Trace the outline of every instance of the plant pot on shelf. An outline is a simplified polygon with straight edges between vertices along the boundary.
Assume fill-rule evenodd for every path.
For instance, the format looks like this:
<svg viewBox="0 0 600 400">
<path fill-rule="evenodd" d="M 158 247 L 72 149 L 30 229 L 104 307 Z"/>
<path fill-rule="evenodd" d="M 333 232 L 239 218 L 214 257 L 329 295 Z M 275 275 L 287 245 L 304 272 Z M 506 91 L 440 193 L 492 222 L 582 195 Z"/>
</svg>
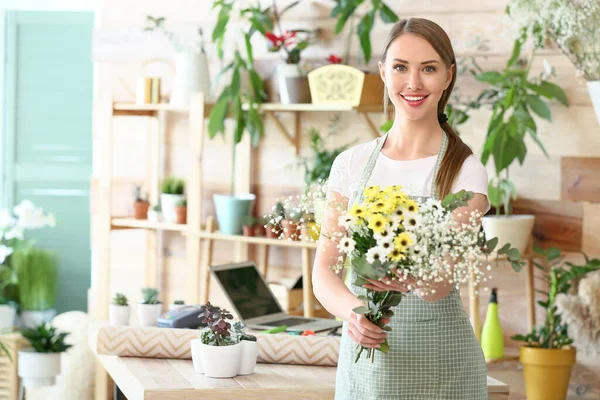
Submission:
<svg viewBox="0 0 600 400">
<path fill-rule="evenodd" d="M 187 222 L 187 207 L 176 206 L 175 209 L 176 218 L 175 221 L 178 224 L 186 224 Z"/>
<path fill-rule="evenodd" d="M 527 399 L 534 400 L 561 400 L 566 399 L 567 395 L 572 366 L 576 363 L 576 350 L 573 346 L 567 349 L 556 349 L 538 348 L 522 346 L 520 349 L 520 361 L 523 365 Z"/>
<path fill-rule="evenodd" d="M 498 237 L 498 242 L 496 249 L 502 248 L 506 243 L 510 243 L 512 247 L 517 248 L 521 254 L 525 253 L 529 241 L 534 227 L 535 219 L 535 215 L 511 215 L 507 216 L 499 215 L 483 216 L 482 223 L 486 237 L 489 238 Z"/>
<path fill-rule="evenodd" d="M 188 52 L 181 52 L 176 55 L 176 72 L 169 103 L 175 105 L 189 105 L 191 94 L 201 92 L 205 94 L 205 101 L 210 98 L 210 77 L 206 53 Z"/>
<path fill-rule="evenodd" d="M 279 225 L 268 225 L 266 228 L 266 237 L 272 239 L 279 239 L 281 236 L 283 232 L 281 225 L 277 224 Z"/>
<path fill-rule="evenodd" d="M 161 211 L 149 210 L 147 216 L 147 220 L 150 222 L 158 223 L 159 222 L 162 220 L 162 213 Z"/>
<path fill-rule="evenodd" d="M 248 226 L 244 225 L 243 228 L 243 235 L 246 236 L 252 237 L 255 236 L 255 227 L 253 226 Z"/>
<path fill-rule="evenodd" d="M 135 201 L 134 204 L 134 218 L 140 220 L 144 220 L 148 218 L 148 212 L 150 204 L 149 202 L 143 201 Z"/>
<path fill-rule="evenodd" d="M 296 222 L 291 221 L 284 218 L 281 222 L 282 230 L 283 228 L 284 238 L 289 240 L 298 241 L 300 240 L 302 232 L 301 231 L 301 224 Z"/>
<path fill-rule="evenodd" d="M 196 373 L 204 373 L 202 357 L 202 353 L 204 344 L 202 343 L 201 339 L 194 339 L 190 341 L 191 352 L 193 364 L 194 369 Z"/>
<path fill-rule="evenodd" d="M 10 329 L 14 326 L 15 322 L 16 310 L 13 306 L 6 304 L 2 304 L 0 307 L 0 332 Z"/>
<path fill-rule="evenodd" d="M 161 303 L 157 304 L 148 304 L 138 303 L 137 305 L 138 319 L 141 326 L 156 326 L 157 320 L 160 315 L 161 311 L 162 305 Z"/>
<path fill-rule="evenodd" d="M 125 326 L 129 325 L 130 315 L 130 306 L 128 305 L 124 306 L 124 305 L 109 304 L 109 321 L 110 325 L 119 326 Z"/>
<path fill-rule="evenodd" d="M 174 223 L 176 222 L 177 216 L 175 209 L 177 204 L 181 201 L 185 199 L 185 195 L 181 194 L 182 195 L 176 194 L 170 194 L 162 193 L 160 197 L 161 197 L 161 205 L 163 217 L 165 222 L 169 222 Z"/>
<path fill-rule="evenodd" d="M 201 357 L 202 355 L 202 366 L 204 370 L 204 374 L 208 377 L 215 378 L 230 378 L 239 374 L 242 354 L 242 347 L 241 343 L 228 346 L 213 346 L 202 344 Z"/>
<path fill-rule="evenodd" d="M 215 205 L 218 223 L 220 232 L 224 234 L 234 235 L 238 235 L 242 234 L 242 228 L 244 219 L 248 216 L 255 200 L 255 194 L 245 194 L 233 196 L 215 194 L 213 198 Z"/>
<path fill-rule="evenodd" d="M 258 237 L 265 237 L 266 235 L 266 229 L 264 225 L 260 224 L 256 226 L 255 225 L 254 235 Z"/>
<path fill-rule="evenodd" d="M 18 374 L 21 378 L 24 388 L 37 388 L 47 386 L 53 386 L 56 382 L 56 377 L 61 371 L 61 353 L 39 353 L 32 349 L 23 349 L 18 352 Z"/>
<path fill-rule="evenodd" d="M 169 304 L 169 311 L 172 311 L 180 309 L 187 306 L 184 304 L 178 304 L 173 303 Z"/>
<path fill-rule="evenodd" d="M 257 360 L 257 352 L 258 350 L 257 341 L 243 340 L 240 343 L 242 347 L 241 355 L 240 368 L 238 375 L 248 375 L 253 373 L 256 366 Z"/>
<path fill-rule="evenodd" d="M 41 311 L 37 310 L 35 311 L 25 310 L 21 311 L 21 317 L 20 315 L 21 323 L 22 328 L 30 328 L 32 329 L 44 323 L 50 322 L 56 314 L 56 309 L 49 309 Z"/>
<path fill-rule="evenodd" d="M 587 84 L 588 90 L 592 103 L 594 107 L 597 120 L 600 125 L 600 80 L 598 81 L 588 81 Z"/>
<path fill-rule="evenodd" d="M 294 79 L 302 77 L 302 73 L 298 64 L 291 64 L 281 63 L 276 66 L 275 74 L 280 97 L 280 104 L 292 104 L 301 99 L 303 94 L 306 96 L 306 92 L 302 88 L 302 84 L 303 80 L 299 79 Z M 309 83 L 306 79 L 306 85 Z M 310 96 L 310 91 L 307 92 Z M 309 89 L 306 86 L 305 89 Z"/>
</svg>

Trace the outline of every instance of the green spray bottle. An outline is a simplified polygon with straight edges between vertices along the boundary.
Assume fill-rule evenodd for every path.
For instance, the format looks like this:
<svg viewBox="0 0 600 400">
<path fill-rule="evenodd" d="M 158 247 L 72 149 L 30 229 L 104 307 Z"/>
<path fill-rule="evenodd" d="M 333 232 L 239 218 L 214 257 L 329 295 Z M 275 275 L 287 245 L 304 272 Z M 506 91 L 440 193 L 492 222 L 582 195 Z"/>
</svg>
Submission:
<svg viewBox="0 0 600 400">
<path fill-rule="evenodd" d="M 504 355 L 504 340 L 498 312 L 498 303 L 497 288 L 493 288 L 489 302 L 485 321 L 482 329 L 481 344 L 484 354 L 486 360 L 493 360 L 502 358 Z"/>
</svg>

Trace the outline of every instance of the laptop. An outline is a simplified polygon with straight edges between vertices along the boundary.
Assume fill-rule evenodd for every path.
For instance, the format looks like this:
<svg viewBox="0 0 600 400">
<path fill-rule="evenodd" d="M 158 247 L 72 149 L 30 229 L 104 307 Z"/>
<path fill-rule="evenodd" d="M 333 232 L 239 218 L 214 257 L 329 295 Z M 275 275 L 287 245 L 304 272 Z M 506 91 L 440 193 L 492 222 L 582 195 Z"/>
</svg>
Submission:
<svg viewBox="0 0 600 400">
<path fill-rule="evenodd" d="M 343 322 L 328 318 L 310 318 L 298 316 L 290 316 L 283 309 L 269 288 L 263 277 L 259 272 L 254 262 L 249 261 L 240 263 L 228 264 L 208 267 L 227 296 L 240 319 L 245 325 L 252 329 L 261 330 L 278 327 L 283 325 L 287 326 L 287 331 L 298 331 L 311 330 L 317 332 L 339 327 Z"/>
</svg>

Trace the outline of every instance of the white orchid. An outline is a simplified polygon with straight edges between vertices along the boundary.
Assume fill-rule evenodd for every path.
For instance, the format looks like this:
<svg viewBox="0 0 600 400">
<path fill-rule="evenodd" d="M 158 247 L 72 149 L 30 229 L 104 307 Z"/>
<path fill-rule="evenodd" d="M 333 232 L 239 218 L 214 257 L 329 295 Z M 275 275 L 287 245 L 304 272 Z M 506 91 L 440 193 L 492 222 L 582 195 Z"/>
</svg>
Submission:
<svg viewBox="0 0 600 400">
<path fill-rule="evenodd" d="M 3 264 L 7 257 L 12 254 L 13 250 L 11 247 L 6 246 L 2 244 L 0 244 L 0 264 Z"/>
</svg>

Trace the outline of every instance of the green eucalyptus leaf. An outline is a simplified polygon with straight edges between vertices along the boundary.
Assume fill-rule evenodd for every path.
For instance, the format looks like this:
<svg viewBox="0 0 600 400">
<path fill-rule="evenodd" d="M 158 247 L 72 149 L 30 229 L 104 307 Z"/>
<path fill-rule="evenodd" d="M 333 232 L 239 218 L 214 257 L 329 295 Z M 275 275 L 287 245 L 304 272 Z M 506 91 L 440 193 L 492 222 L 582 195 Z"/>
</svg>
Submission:
<svg viewBox="0 0 600 400">
<path fill-rule="evenodd" d="M 360 306 L 353 309 L 353 312 L 364 315 L 369 313 L 371 311 L 366 307 L 364 306 Z"/>
</svg>

